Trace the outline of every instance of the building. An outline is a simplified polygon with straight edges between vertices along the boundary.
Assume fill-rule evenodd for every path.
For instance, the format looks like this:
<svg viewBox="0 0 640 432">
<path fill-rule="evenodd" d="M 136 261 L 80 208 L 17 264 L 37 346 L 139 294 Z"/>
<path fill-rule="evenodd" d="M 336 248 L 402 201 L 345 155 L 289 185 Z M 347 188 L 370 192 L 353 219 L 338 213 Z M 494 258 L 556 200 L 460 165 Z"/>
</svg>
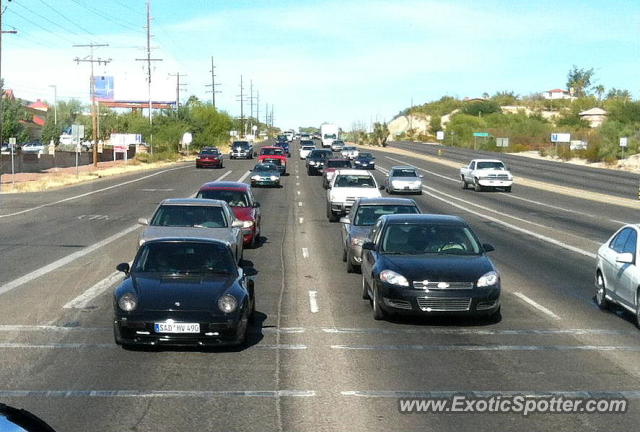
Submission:
<svg viewBox="0 0 640 432">
<path fill-rule="evenodd" d="M 579 113 L 580 118 L 589 122 L 590 127 L 595 128 L 601 126 L 606 119 L 608 114 L 608 112 L 603 109 L 596 107 L 587 110 Z"/>
<path fill-rule="evenodd" d="M 543 97 L 548 100 L 568 99 L 572 99 L 571 93 L 569 91 L 557 88 L 556 89 L 548 90 L 542 93 Z"/>
</svg>

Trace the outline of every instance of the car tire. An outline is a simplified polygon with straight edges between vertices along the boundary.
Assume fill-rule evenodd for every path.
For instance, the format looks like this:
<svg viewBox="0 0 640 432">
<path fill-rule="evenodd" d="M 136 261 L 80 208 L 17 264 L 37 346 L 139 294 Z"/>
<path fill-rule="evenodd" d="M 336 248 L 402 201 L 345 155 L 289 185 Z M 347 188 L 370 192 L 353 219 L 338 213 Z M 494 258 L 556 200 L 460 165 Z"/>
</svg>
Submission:
<svg viewBox="0 0 640 432">
<path fill-rule="evenodd" d="M 610 305 L 609 301 L 606 297 L 606 285 L 602 275 L 599 270 L 596 275 L 596 281 L 595 296 L 594 296 L 596 304 L 600 310 L 608 310 Z"/>
<path fill-rule="evenodd" d="M 468 185 L 466 181 L 462 178 L 461 181 L 461 186 L 463 190 L 467 190 L 468 189 Z"/>
<path fill-rule="evenodd" d="M 501 306 L 499 306 L 498 309 L 489 315 L 488 314 L 487 320 L 488 322 L 493 324 L 498 323 L 502 320 L 501 310 Z"/>
<path fill-rule="evenodd" d="M 365 300 L 369 300 L 368 288 L 368 284 L 367 286 L 363 273 L 362 278 L 362 299 Z"/>
<path fill-rule="evenodd" d="M 638 290 L 636 294 L 636 302 L 635 317 L 636 325 L 639 329 L 640 327 L 640 290 Z"/>
<path fill-rule="evenodd" d="M 346 248 L 343 247 L 342 260 L 344 262 L 348 261 L 347 260 L 347 255 Z"/>
<path fill-rule="evenodd" d="M 483 188 L 479 183 L 477 180 L 474 183 L 474 189 L 476 192 L 480 192 L 484 189 Z"/>
<path fill-rule="evenodd" d="M 346 267 L 347 273 L 356 273 L 356 270 L 357 272 L 356 266 L 353 265 L 352 260 L 353 259 L 350 253 L 348 252 L 347 251 L 346 263 Z"/>
<path fill-rule="evenodd" d="M 510 193 L 511 193 L 512 189 L 512 186 L 507 186 L 509 187 L 505 187 L 505 192 Z"/>
<path fill-rule="evenodd" d="M 386 316 L 385 312 L 384 311 L 381 307 L 379 303 L 378 294 L 377 296 L 376 291 L 374 287 L 372 290 L 373 294 L 372 305 L 372 313 L 374 320 L 384 320 Z"/>
</svg>

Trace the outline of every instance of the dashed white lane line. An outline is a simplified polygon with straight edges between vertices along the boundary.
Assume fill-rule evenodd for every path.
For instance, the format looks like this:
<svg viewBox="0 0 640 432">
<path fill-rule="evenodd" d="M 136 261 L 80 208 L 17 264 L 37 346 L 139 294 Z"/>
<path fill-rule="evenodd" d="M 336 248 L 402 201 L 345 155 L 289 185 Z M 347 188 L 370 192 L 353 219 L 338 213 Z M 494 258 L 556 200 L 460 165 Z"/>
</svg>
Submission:
<svg viewBox="0 0 640 432">
<path fill-rule="evenodd" d="M 514 292 L 513 294 L 534 308 L 552 318 L 558 320 L 561 318 L 559 316 L 547 308 L 536 302 L 524 294 L 520 292 Z"/>
<path fill-rule="evenodd" d="M 250 175 L 251 171 L 247 171 L 236 181 L 241 182 L 242 182 Z"/>
<path fill-rule="evenodd" d="M 136 224 L 105 239 L 92 245 L 66 256 L 67 257 L 62 258 L 12 281 L 0 286 L 0 295 L 10 291 L 22 285 L 38 278 L 48 273 L 64 266 L 99 249 L 100 248 L 142 227 Z"/>
<path fill-rule="evenodd" d="M 640 399 L 640 391 L 634 390 L 610 391 L 592 390 L 565 391 L 515 390 L 499 390 L 493 391 L 481 390 L 459 391 L 460 390 L 451 391 L 447 390 L 443 391 L 387 390 L 367 390 L 363 391 L 355 390 L 341 391 L 341 395 L 351 397 L 380 398 L 418 398 L 437 399 L 450 398 L 457 396 L 466 396 L 470 398 L 488 398 L 494 396 L 501 396 L 505 397 L 522 396 L 535 398 L 550 397 L 562 397 L 566 399 L 585 398 L 615 398 Z"/>
<path fill-rule="evenodd" d="M 296 186 L 300 186 L 300 183 L 298 182 L 296 182 Z"/>
<path fill-rule="evenodd" d="M 298 206 L 301 207 L 302 207 L 302 202 L 300 202 L 302 201 L 298 202 Z"/>
<path fill-rule="evenodd" d="M 299 224 L 303 224 L 304 220 L 303 216 L 302 218 L 301 216 L 299 219 Z"/>
<path fill-rule="evenodd" d="M 297 195 L 301 195 L 301 191 L 297 191 Z"/>
<path fill-rule="evenodd" d="M 304 259 L 309 258 L 309 253 L 308 248 L 302 248 L 302 254 Z"/>
<path fill-rule="evenodd" d="M 309 294 L 309 301 L 310 309 L 311 313 L 315 313 L 319 312 L 319 309 L 317 301 L 317 291 L 311 291 L 310 289 Z"/>
<path fill-rule="evenodd" d="M 190 168 L 193 166 L 189 165 L 187 166 L 177 167 L 164 170 L 145 176 L 103 188 L 63 199 L 49 203 L 44 204 L 12 213 L 0 215 L 0 218 L 4 218 L 23 214 L 46 207 L 74 200 L 99 193 L 133 183 L 141 181 L 164 173 L 181 169 Z"/>
<path fill-rule="evenodd" d="M 63 308 L 68 309 L 82 309 L 88 307 L 92 301 L 108 289 L 124 280 L 124 275 L 122 272 L 116 271 L 94 285 L 75 298 L 64 305 Z"/>
</svg>

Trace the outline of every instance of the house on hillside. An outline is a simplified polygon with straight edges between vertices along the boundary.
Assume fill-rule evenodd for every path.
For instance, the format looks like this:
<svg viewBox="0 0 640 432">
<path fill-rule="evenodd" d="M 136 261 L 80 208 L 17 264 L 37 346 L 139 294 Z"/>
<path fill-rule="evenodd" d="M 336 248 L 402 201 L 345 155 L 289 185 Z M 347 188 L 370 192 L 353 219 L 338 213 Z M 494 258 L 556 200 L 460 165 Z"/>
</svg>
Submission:
<svg viewBox="0 0 640 432">
<path fill-rule="evenodd" d="M 555 89 L 548 90 L 542 93 L 543 97 L 548 100 L 568 99 L 572 99 L 571 93 L 569 91 L 557 88 Z"/>
<path fill-rule="evenodd" d="M 579 113 L 580 118 L 585 120 L 589 122 L 590 127 L 595 128 L 601 126 L 606 119 L 609 112 L 601 108 L 595 107 L 588 110 Z"/>
</svg>

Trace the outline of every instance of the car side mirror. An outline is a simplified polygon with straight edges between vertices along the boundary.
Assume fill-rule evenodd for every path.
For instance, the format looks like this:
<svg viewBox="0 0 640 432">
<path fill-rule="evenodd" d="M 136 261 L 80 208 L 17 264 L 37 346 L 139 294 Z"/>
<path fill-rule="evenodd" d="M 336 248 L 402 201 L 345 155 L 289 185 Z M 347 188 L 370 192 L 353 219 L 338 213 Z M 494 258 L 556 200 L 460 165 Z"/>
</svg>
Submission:
<svg viewBox="0 0 640 432">
<path fill-rule="evenodd" d="M 628 264 L 632 264 L 634 261 L 634 255 L 631 253 L 621 253 L 616 256 L 616 262 L 619 263 Z"/>
<path fill-rule="evenodd" d="M 485 252 L 490 252 L 495 251 L 495 247 L 493 245 L 486 243 L 485 243 L 482 245 Z"/>
<path fill-rule="evenodd" d="M 244 221 L 235 219 L 232 223 L 232 228 L 243 228 L 244 226 Z"/>
<path fill-rule="evenodd" d="M 129 274 L 130 270 L 130 265 L 127 263 L 121 263 L 116 266 L 116 270 L 124 273 L 127 275 Z"/>
<path fill-rule="evenodd" d="M 341 217 L 339 221 L 341 223 L 345 224 L 349 224 L 351 223 L 349 218 L 347 217 Z"/>
<path fill-rule="evenodd" d="M 243 279 L 245 278 L 245 274 L 243 268 L 238 266 L 237 272 L 238 270 L 238 275 L 239 279 Z"/>
<path fill-rule="evenodd" d="M 146 218 L 139 218 L 138 220 L 138 224 L 143 225 L 149 225 L 149 220 Z"/>
<path fill-rule="evenodd" d="M 377 188 L 380 190 L 384 190 L 385 189 L 384 185 L 381 185 Z"/>
<path fill-rule="evenodd" d="M 369 241 L 363 243 L 362 248 L 364 250 L 375 250 L 375 244 L 376 243 Z"/>
<path fill-rule="evenodd" d="M 420 174 L 417 176 L 420 178 L 424 178 L 424 175 Z"/>
<path fill-rule="evenodd" d="M 254 202 L 253 206 L 254 208 L 258 208 L 260 207 L 260 203 L 258 202 Z"/>
</svg>

